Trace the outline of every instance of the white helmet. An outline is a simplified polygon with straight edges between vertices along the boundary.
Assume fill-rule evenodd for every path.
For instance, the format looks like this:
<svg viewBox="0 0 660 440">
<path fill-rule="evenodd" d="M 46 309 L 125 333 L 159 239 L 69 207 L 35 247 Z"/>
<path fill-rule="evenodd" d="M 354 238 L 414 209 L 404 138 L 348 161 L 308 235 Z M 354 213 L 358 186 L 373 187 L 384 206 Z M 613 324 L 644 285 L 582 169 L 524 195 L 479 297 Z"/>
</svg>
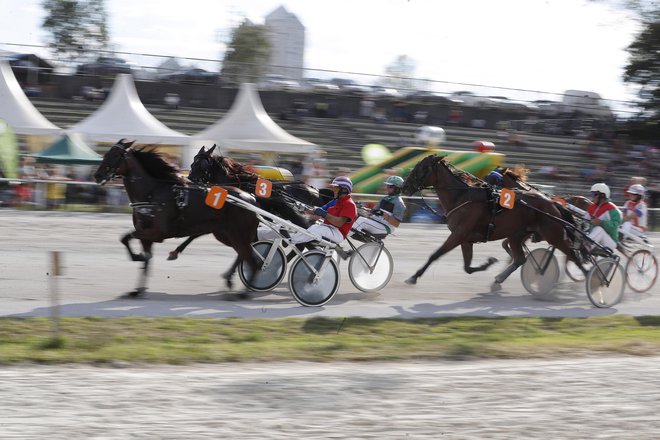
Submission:
<svg viewBox="0 0 660 440">
<path fill-rule="evenodd" d="M 604 194 L 606 198 L 610 198 L 610 188 L 604 183 L 597 183 L 593 185 L 592 186 L 590 190 L 592 192 L 598 192 Z"/>
<path fill-rule="evenodd" d="M 643 185 L 639 184 L 633 184 L 628 188 L 627 193 L 637 195 L 644 196 L 645 194 L 645 189 Z"/>
</svg>

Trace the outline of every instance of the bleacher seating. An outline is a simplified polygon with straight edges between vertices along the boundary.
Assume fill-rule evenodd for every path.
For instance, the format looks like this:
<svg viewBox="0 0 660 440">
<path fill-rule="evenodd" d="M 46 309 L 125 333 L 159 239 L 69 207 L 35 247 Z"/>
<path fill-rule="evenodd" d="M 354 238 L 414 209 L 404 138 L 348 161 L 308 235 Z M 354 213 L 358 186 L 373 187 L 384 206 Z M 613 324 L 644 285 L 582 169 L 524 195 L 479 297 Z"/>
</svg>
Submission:
<svg viewBox="0 0 660 440">
<path fill-rule="evenodd" d="M 484 140 L 495 142 L 497 152 L 506 154 L 505 166 L 523 164 L 531 170 L 530 182 L 553 186 L 555 193 L 576 194 L 585 194 L 592 182 L 581 181 L 579 177 L 581 168 L 595 166 L 594 159 L 587 159 L 582 154 L 582 139 L 575 137 L 524 133 L 525 145 L 511 145 L 497 130 L 452 126 L 444 127 L 447 137 L 441 147 L 458 150 L 471 150 L 473 141 Z M 293 135 L 317 144 L 325 149 L 329 170 L 341 167 L 356 169 L 364 165 L 359 154 L 363 145 L 370 143 L 382 144 L 393 150 L 408 145 L 414 145 L 414 134 L 420 125 L 415 123 L 391 122 L 380 122 L 364 119 L 304 117 L 302 121 L 280 120 L 276 114 L 271 114 L 272 118 L 284 129 Z M 189 135 L 194 134 L 219 120 L 225 112 L 219 110 L 185 107 L 171 109 L 164 106 L 146 106 L 152 114 L 170 128 Z M 79 122 L 97 109 L 101 103 L 85 101 L 62 101 L 33 98 L 33 103 L 44 116 L 58 126 L 65 128 Z M 610 180 L 615 202 L 621 202 L 623 187 L 629 178 L 627 174 L 615 175 Z M 557 179 L 548 178 L 538 173 L 542 166 L 550 164 L 555 165 L 564 177 Z M 595 161 L 608 161 L 605 154 Z"/>
</svg>

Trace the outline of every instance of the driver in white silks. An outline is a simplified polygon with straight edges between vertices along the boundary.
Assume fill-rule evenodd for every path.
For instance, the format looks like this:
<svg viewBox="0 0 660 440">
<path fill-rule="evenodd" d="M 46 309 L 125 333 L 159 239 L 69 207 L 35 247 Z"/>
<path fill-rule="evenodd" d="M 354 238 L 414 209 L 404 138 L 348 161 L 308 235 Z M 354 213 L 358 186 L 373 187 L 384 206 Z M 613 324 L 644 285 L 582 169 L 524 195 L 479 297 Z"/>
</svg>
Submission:
<svg viewBox="0 0 660 440">
<path fill-rule="evenodd" d="M 398 227 L 403 219 L 406 207 L 400 195 L 404 180 L 398 176 L 391 176 L 386 179 L 384 183 L 387 189 L 387 195 L 379 201 L 377 205 L 371 210 L 371 215 L 367 217 L 362 216 L 358 217 L 352 229 L 354 230 L 376 234 L 390 234 Z"/>
<path fill-rule="evenodd" d="M 588 235 L 590 239 L 604 247 L 608 248 L 612 251 L 616 249 L 618 241 L 618 230 L 621 223 L 622 216 L 620 211 L 610 200 L 610 188 L 604 183 L 596 183 L 591 188 L 591 192 L 593 204 L 589 208 L 585 218 L 592 224 Z"/>
<path fill-rule="evenodd" d="M 644 200 L 645 188 L 640 184 L 633 184 L 626 191 L 630 199 L 625 202 L 622 212 L 623 214 L 622 223 L 620 227 L 620 231 L 627 235 L 633 235 L 639 237 L 644 237 L 644 232 L 646 231 L 648 222 L 648 208 Z"/>
</svg>

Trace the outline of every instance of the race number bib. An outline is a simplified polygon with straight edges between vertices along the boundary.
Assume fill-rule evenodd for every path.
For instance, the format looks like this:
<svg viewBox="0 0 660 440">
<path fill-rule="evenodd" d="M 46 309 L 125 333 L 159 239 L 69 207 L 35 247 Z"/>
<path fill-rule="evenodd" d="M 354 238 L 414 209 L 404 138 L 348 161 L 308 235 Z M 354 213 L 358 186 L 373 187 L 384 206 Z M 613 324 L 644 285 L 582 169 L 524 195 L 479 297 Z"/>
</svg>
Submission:
<svg viewBox="0 0 660 440">
<path fill-rule="evenodd" d="M 269 180 L 260 178 L 256 181 L 255 194 L 256 196 L 262 198 L 268 198 L 271 196 L 272 188 L 272 182 Z"/>
<path fill-rule="evenodd" d="M 511 209 L 514 207 L 515 199 L 515 195 L 514 191 L 509 189 L 503 188 L 501 191 L 501 193 L 499 201 L 500 206 L 501 206 L 507 209 Z"/>
<path fill-rule="evenodd" d="M 209 189 L 205 200 L 205 204 L 215 209 L 220 209 L 223 207 L 228 194 L 227 190 L 218 186 L 214 186 Z"/>
</svg>

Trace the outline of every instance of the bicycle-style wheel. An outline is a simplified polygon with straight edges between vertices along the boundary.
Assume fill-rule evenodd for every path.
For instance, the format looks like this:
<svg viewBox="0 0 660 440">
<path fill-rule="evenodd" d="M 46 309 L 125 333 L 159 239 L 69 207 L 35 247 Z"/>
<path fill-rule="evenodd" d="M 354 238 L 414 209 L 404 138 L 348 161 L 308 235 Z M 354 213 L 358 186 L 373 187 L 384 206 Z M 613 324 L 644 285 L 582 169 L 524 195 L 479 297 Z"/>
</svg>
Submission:
<svg viewBox="0 0 660 440">
<path fill-rule="evenodd" d="M 538 299 L 548 299 L 550 293 L 555 287 L 559 279 L 560 272 L 557 260 L 553 253 L 544 248 L 538 248 L 531 251 L 521 269 L 521 281 L 526 290 L 534 297 Z"/>
<path fill-rule="evenodd" d="M 640 249 L 633 253 L 627 261 L 625 269 L 627 282 L 631 289 L 639 293 L 647 292 L 656 282 L 658 274 L 658 265 L 656 257 L 649 251 L 644 249 Z"/>
<path fill-rule="evenodd" d="M 348 271 L 349 277 L 353 285 L 358 289 L 364 292 L 372 292 L 377 291 L 385 287 L 390 280 L 393 272 L 393 260 L 391 255 L 385 247 L 378 243 L 372 242 L 361 246 L 351 255 L 348 266 Z"/>
<path fill-rule="evenodd" d="M 572 280 L 576 282 L 582 282 L 586 279 L 585 275 L 575 263 L 571 261 L 567 258 L 564 267 L 566 275 Z M 582 263 L 584 268 L 588 271 L 594 266 L 590 261 L 583 261 Z"/>
<path fill-rule="evenodd" d="M 595 266 L 591 269 L 587 275 L 586 282 L 586 290 L 588 298 L 593 305 L 600 308 L 612 307 L 621 301 L 623 294 L 626 281 L 624 270 L 616 259 L 610 258 L 605 258 L 598 261 Z"/>
<path fill-rule="evenodd" d="M 252 270 L 249 265 L 242 261 L 240 262 L 238 270 L 240 279 L 245 286 L 251 290 L 263 292 L 272 290 L 277 287 L 285 276 L 287 262 L 285 252 L 278 246 L 273 248 L 274 245 L 272 241 L 264 240 L 252 244 L 254 254 L 258 267 L 255 275 L 252 278 Z M 267 257 L 272 254 L 270 258 Z"/>
<path fill-rule="evenodd" d="M 292 294 L 299 303 L 305 306 L 321 306 L 330 301 L 338 289 L 340 280 L 340 273 L 337 265 L 335 261 L 332 257 L 327 257 L 324 252 L 312 250 L 303 254 L 294 261 L 291 268 L 289 276 L 289 286 Z"/>
</svg>

